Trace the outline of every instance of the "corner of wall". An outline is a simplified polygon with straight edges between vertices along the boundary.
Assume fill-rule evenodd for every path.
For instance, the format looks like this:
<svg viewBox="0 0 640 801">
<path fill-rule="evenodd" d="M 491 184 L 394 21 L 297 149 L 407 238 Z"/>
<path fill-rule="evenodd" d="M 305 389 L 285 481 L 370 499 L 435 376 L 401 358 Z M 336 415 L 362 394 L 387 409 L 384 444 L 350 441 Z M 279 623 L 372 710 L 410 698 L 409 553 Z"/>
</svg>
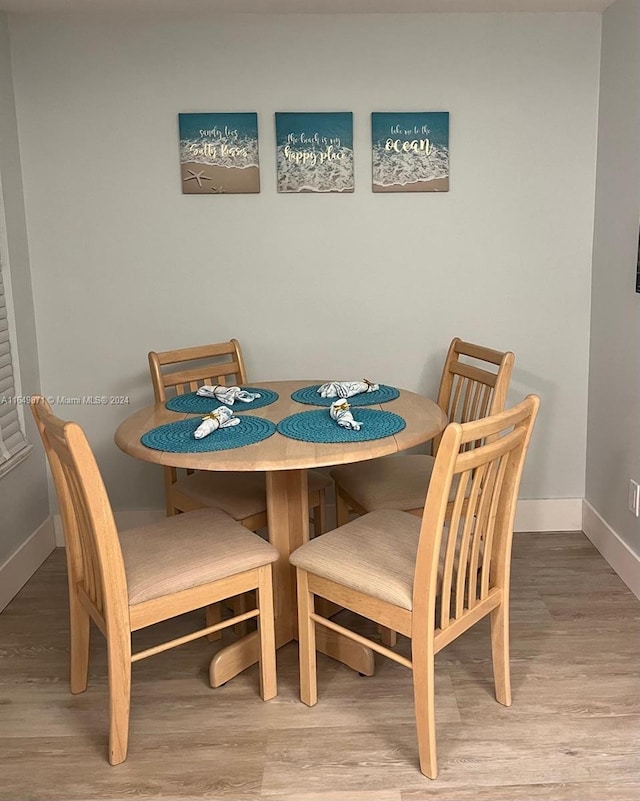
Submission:
<svg viewBox="0 0 640 801">
<path fill-rule="evenodd" d="M 6 607 L 56 547 L 53 519 L 49 516 L 19 547 L 0 567 L 0 612 Z"/>
<path fill-rule="evenodd" d="M 584 499 L 582 508 L 583 512 L 582 529 L 588 538 L 631 591 L 640 599 L 640 558 L 608 524 L 600 514 Z"/>
</svg>

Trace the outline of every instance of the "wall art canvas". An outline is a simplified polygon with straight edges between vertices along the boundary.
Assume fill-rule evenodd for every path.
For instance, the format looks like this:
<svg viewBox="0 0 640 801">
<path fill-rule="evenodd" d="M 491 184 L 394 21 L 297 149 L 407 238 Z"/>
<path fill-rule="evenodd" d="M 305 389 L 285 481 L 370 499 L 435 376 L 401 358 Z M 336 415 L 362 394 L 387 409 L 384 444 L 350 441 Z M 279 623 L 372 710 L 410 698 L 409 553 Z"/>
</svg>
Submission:
<svg viewBox="0 0 640 801">
<path fill-rule="evenodd" d="M 346 193 L 354 191 L 353 124 L 352 112 L 319 113 L 305 112 L 298 113 L 276 112 L 277 173 L 277 192 L 317 193 L 336 192 Z"/>
<path fill-rule="evenodd" d="M 258 126 L 256 113 L 180 113 L 179 118 L 180 156 L 182 191 L 187 194 L 208 194 L 256 193 L 260 191 L 259 157 L 258 152 Z"/>
<path fill-rule="evenodd" d="M 373 112 L 372 119 L 373 192 L 447 192 L 449 188 L 449 112 L 427 112 L 385 113 Z"/>
</svg>

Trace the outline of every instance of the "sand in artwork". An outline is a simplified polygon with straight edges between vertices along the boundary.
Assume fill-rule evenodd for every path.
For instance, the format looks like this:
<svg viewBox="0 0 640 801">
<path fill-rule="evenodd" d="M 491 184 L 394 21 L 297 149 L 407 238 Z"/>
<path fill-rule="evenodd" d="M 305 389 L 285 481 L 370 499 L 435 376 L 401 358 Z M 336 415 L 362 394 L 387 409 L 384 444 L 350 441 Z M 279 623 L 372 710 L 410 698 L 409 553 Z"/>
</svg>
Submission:
<svg viewBox="0 0 640 801">
<path fill-rule="evenodd" d="M 244 168 L 224 167 L 193 162 L 183 162 L 181 166 L 181 173 L 183 193 L 188 194 L 220 194 L 243 193 L 260 193 L 260 176 L 258 167 L 252 166 Z"/>
<path fill-rule="evenodd" d="M 372 190 L 374 193 L 383 192 L 449 192 L 449 177 L 445 178 L 438 178 L 427 181 L 419 181 L 403 184 L 394 184 L 386 186 L 380 184 L 374 183 Z"/>
</svg>

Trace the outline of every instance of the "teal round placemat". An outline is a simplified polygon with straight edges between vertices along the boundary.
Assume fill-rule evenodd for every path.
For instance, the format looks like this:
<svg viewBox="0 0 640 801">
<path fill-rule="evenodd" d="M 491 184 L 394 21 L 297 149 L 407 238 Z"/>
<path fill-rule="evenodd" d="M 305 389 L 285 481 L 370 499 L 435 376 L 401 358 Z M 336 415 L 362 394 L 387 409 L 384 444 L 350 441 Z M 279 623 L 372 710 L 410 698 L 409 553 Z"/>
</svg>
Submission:
<svg viewBox="0 0 640 801">
<path fill-rule="evenodd" d="M 176 396 L 165 402 L 165 407 L 172 411 L 184 413 L 206 414 L 225 404 L 235 412 L 241 412 L 248 411 L 269 405 L 277 400 L 279 396 L 276 392 L 266 389 L 243 386 L 242 388 L 250 392 L 260 393 L 261 397 L 249 402 L 236 401 L 232 406 L 223 403 L 214 398 L 199 396 L 194 392 Z"/>
<path fill-rule="evenodd" d="M 371 392 L 352 396 L 346 399 L 351 406 L 365 406 L 383 403 L 396 399 L 399 395 L 399 390 L 393 387 L 385 385 L 380 385 L 379 389 Z M 292 393 L 291 398 L 300 403 L 308 405 L 323 406 L 330 406 L 330 404 L 339 398 L 322 398 L 316 390 L 322 385 L 318 384 L 299 389 Z"/>
<path fill-rule="evenodd" d="M 301 412 L 285 418 L 279 422 L 277 428 L 278 432 L 290 438 L 303 441 L 319 443 L 331 443 L 356 442 L 380 439 L 390 436 L 404 429 L 406 424 L 402 417 L 394 413 L 363 408 L 351 411 L 355 420 L 363 423 L 362 428 L 358 431 L 342 428 L 331 417 L 328 409 L 323 409 Z"/>
<path fill-rule="evenodd" d="M 202 439 L 195 439 L 193 434 L 202 421 L 200 417 L 195 417 L 162 425 L 151 430 L 141 437 L 142 444 L 151 449 L 175 453 L 197 453 L 231 449 L 260 442 L 274 434 L 276 430 L 275 424 L 270 421 L 244 414 L 239 425 L 218 429 Z"/>
</svg>

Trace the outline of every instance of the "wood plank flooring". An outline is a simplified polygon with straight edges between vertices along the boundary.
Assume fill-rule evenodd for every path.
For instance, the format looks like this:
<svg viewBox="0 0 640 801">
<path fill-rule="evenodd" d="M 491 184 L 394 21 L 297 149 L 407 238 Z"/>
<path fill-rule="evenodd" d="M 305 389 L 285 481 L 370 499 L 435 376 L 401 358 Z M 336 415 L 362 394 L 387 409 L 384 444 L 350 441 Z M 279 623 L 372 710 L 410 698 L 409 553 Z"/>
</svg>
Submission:
<svg viewBox="0 0 640 801">
<path fill-rule="evenodd" d="M 68 690 L 68 631 L 64 551 L 56 550 L 0 617 L 0 800 L 8 801 L 70 801 L 143 799 L 221 799 L 239 801 L 624 801 L 640 800 L 640 605 L 581 532 L 515 535 L 512 587 L 512 653 L 513 707 L 506 709 L 494 701 L 487 625 L 483 622 L 437 656 L 436 708 L 440 778 L 430 781 L 418 771 L 410 671 L 377 656 L 375 677 L 363 678 L 326 657 L 319 656 L 319 704 L 310 710 L 298 701 L 297 647 L 292 644 L 278 651 L 279 697 L 265 704 L 259 699 L 257 668 L 251 668 L 216 691 L 207 686 L 208 660 L 219 645 L 201 640 L 134 665 L 129 760 L 116 768 L 107 764 L 107 683 L 104 639 L 93 634 L 89 689 L 73 697 Z M 135 648 L 154 644 L 159 632 L 180 635 L 195 621 L 182 619 L 136 635 Z M 361 633 L 371 634 L 375 628 L 363 620 L 354 621 Z M 397 648 L 408 655 L 408 642 L 402 638 Z M 342 612 L 344 623 L 355 619 Z"/>
</svg>

